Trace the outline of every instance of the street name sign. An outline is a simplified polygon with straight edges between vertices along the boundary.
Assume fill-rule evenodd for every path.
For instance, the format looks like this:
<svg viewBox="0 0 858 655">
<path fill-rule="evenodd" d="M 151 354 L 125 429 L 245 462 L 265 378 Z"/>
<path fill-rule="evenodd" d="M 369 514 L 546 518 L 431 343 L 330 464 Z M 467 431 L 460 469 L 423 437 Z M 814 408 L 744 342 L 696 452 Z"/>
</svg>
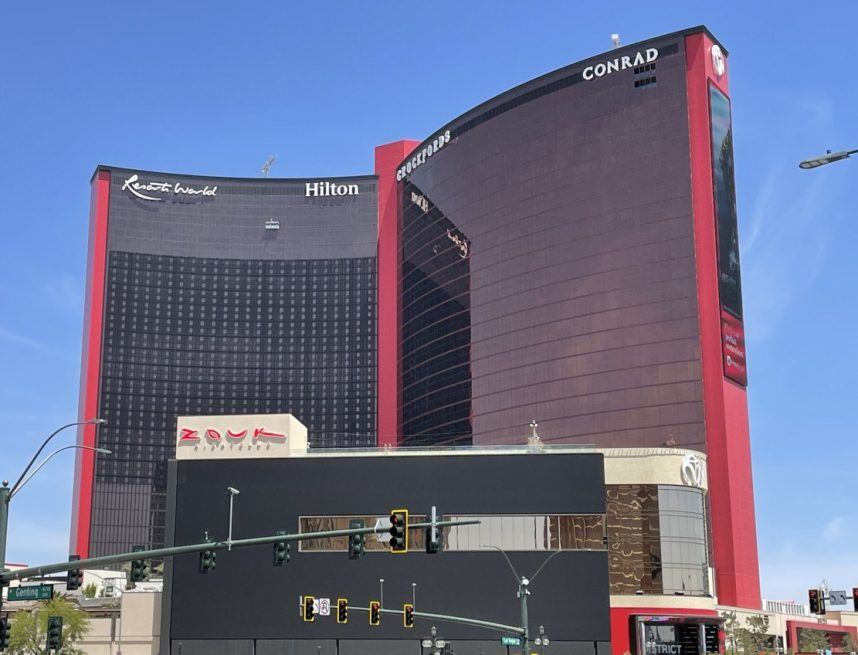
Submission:
<svg viewBox="0 0 858 655">
<path fill-rule="evenodd" d="M 507 646 L 521 646 L 521 639 L 516 636 L 502 636 L 501 641 L 502 645 Z"/>
<path fill-rule="evenodd" d="M 13 587 L 8 588 L 8 601 L 20 601 L 43 600 L 52 599 L 54 590 L 53 585 L 47 584 L 36 585 Z"/>
</svg>

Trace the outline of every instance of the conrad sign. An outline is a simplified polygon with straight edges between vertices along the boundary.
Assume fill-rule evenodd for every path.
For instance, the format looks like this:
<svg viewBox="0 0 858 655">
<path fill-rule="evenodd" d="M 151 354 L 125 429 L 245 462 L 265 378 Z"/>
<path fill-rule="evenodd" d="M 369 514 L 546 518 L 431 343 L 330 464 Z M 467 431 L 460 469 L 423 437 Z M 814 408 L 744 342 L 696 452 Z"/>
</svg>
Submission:
<svg viewBox="0 0 858 655">
<path fill-rule="evenodd" d="M 179 417 L 177 423 L 176 460 L 205 459 L 278 458 L 307 453 L 307 428 L 291 414 L 267 414 L 261 415 L 206 416 Z"/>
<path fill-rule="evenodd" d="M 634 55 L 630 55 L 618 57 L 586 67 L 582 72 L 582 76 L 584 80 L 589 81 L 612 73 L 630 68 L 641 66 L 654 61 L 658 58 L 658 50 L 654 48 L 649 48 L 643 51 L 639 51 Z"/>
</svg>

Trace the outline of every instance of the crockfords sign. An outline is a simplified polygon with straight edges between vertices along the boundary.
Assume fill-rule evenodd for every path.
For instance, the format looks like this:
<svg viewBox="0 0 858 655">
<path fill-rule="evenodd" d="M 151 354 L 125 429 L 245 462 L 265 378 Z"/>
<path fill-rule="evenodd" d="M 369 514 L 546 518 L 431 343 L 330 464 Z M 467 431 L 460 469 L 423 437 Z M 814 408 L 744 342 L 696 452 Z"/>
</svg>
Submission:
<svg viewBox="0 0 858 655">
<path fill-rule="evenodd" d="M 654 48 L 650 48 L 643 51 L 639 51 L 633 56 L 630 55 L 619 57 L 587 67 L 582 71 L 582 76 L 584 80 L 588 81 L 605 76 L 605 75 L 632 67 L 640 66 L 655 61 L 658 57 L 658 50 Z"/>
<path fill-rule="evenodd" d="M 180 182 L 139 182 L 139 175 L 135 173 L 125 180 L 122 189 L 128 191 L 136 197 L 148 201 L 161 201 L 171 197 L 182 196 L 186 197 L 190 196 L 215 197 L 218 185 L 199 187 L 186 186 Z"/>
<path fill-rule="evenodd" d="M 431 142 L 413 155 L 406 163 L 397 170 L 397 181 L 401 181 L 404 177 L 423 164 L 440 149 L 450 142 L 452 133 L 448 130 L 439 135 Z"/>
<path fill-rule="evenodd" d="M 359 195 L 359 188 L 357 184 L 343 184 L 327 181 L 320 181 L 318 182 L 311 182 L 305 183 L 305 196 L 309 197 L 348 196 Z"/>
</svg>

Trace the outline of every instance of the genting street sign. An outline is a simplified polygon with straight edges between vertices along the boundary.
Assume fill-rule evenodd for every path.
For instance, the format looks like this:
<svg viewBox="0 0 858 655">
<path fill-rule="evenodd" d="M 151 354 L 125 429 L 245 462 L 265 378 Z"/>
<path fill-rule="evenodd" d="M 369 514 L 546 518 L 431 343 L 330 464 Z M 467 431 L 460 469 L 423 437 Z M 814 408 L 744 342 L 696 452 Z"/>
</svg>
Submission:
<svg viewBox="0 0 858 655">
<path fill-rule="evenodd" d="M 305 454 L 307 450 L 307 428 L 291 414 L 268 414 L 261 415 L 206 416 L 178 417 L 177 426 L 176 460 L 198 459 L 278 458 Z"/>
</svg>

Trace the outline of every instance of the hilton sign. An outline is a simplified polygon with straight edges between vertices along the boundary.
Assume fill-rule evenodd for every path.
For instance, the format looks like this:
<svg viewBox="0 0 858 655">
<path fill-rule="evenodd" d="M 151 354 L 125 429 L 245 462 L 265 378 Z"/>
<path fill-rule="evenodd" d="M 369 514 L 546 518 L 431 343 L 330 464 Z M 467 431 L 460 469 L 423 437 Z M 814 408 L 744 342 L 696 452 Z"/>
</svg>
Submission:
<svg viewBox="0 0 858 655">
<path fill-rule="evenodd" d="M 204 459 L 279 458 L 307 453 L 307 428 L 291 414 L 268 414 L 264 415 L 207 416 L 179 417 L 177 425 L 176 460 Z"/>
</svg>

